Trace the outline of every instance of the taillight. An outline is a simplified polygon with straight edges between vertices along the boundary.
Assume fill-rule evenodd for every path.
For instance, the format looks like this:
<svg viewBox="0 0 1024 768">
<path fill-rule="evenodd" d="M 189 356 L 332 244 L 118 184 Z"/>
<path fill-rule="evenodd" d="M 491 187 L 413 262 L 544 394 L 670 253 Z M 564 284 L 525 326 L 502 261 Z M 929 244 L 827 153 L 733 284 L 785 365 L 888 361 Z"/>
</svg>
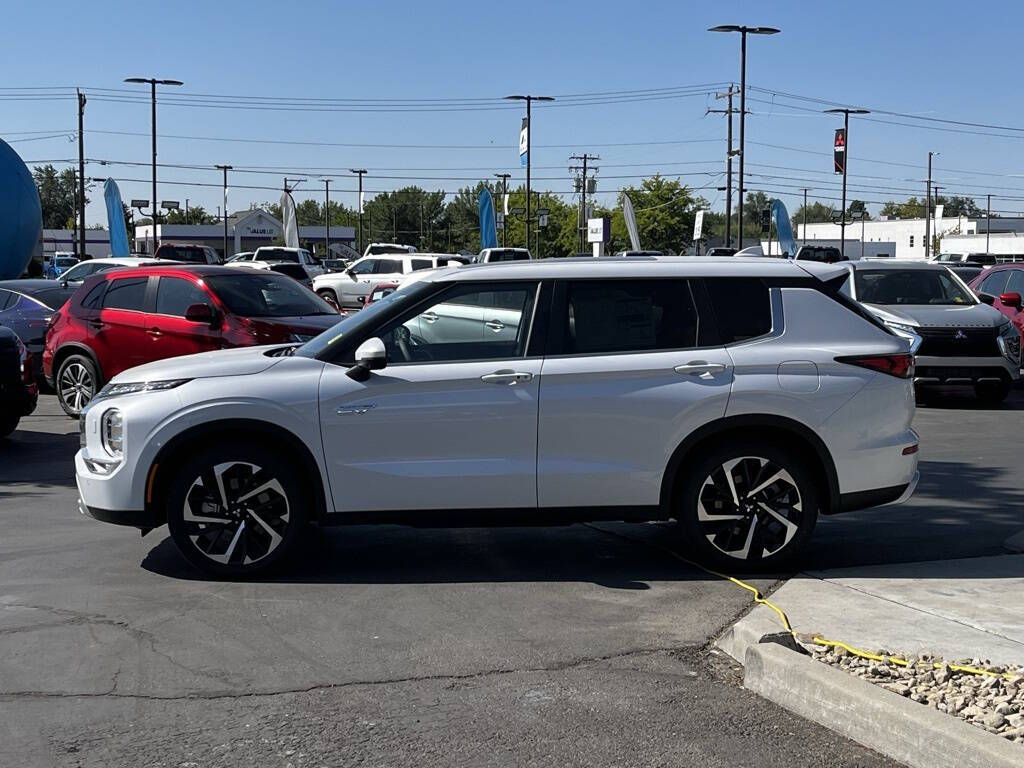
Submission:
<svg viewBox="0 0 1024 768">
<path fill-rule="evenodd" d="M 914 374 L 914 355 L 904 353 L 888 355 L 872 355 L 839 357 L 835 358 L 837 362 L 845 363 L 887 374 L 903 379 L 911 379 Z"/>
</svg>

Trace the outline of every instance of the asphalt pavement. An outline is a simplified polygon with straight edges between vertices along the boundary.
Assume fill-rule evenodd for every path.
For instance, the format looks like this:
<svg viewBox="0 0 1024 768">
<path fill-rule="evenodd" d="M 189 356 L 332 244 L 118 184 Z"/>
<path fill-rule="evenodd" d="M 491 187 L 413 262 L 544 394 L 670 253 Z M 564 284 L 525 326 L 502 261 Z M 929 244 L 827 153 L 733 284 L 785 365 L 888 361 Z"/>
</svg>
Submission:
<svg viewBox="0 0 1024 768">
<path fill-rule="evenodd" d="M 749 607 L 748 593 L 666 555 L 678 545 L 672 526 L 607 524 L 543 529 L 408 529 L 390 526 L 364 526 L 316 531 L 293 569 L 259 582 L 210 582 L 180 559 L 162 528 L 146 536 L 77 514 L 71 458 L 77 446 L 77 424 L 65 418 L 51 396 L 43 398 L 39 409 L 0 451 L 0 766 L 150 766 L 523 765 L 881 766 L 893 763 L 743 690 L 731 661 L 707 651 L 709 641 Z M 911 504 L 822 520 L 806 568 L 818 568 L 996 554 L 1004 538 L 1024 527 L 1015 471 L 1015 432 L 1024 399 L 1017 391 L 1004 409 L 982 410 L 966 397 L 919 410 L 915 424 L 922 435 L 922 483 Z M 754 581 L 771 589 L 775 578 Z"/>
</svg>

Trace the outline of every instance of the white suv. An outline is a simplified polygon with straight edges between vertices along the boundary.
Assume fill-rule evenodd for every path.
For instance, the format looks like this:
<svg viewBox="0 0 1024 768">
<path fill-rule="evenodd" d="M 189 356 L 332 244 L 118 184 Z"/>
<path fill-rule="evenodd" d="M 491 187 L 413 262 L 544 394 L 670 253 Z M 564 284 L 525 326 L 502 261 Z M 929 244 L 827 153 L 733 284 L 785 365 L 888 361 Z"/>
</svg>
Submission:
<svg viewBox="0 0 1024 768">
<path fill-rule="evenodd" d="M 361 308 L 373 287 L 380 283 L 390 282 L 399 283 L 406 276 L 416 271 L 430 269 L 449 265 L 449 259 L 460 260 L 460 257 L 448 254 L 422 253 L 393 253 L 385 255 L 363 257 L 343 271 L 324 274 L 313 279 L 313 289 L 323 298 L 341 308 Z"/>
<path fill-rule="evenodd" d="M 515 522 L 562 524 L 583 520 L 674 520 L 701 557 L 722 567 L 774 567 L 806 545 L 818 516 L 894 502 L 908 496 L 916 485 L 918 437 L 911 428 L 913 360 L 907 344 L 834 288 L 847 273 L 839 267 L 774 260 L 665 259 L 642 261 L 599 258 L 585 265 L 551 260 L 444 269 L 372 304 L 306 344 L 219 351 L 148 364 L 116 376 L 83 413 L 76 469 L 82 509 L 98 519 L 148 530 L 166 523 L 177 546 L 192 563 L 217 574 L 246 574 L 273 565 L 291 552 L 309 523 L 497 524 Z"/>
</svg>

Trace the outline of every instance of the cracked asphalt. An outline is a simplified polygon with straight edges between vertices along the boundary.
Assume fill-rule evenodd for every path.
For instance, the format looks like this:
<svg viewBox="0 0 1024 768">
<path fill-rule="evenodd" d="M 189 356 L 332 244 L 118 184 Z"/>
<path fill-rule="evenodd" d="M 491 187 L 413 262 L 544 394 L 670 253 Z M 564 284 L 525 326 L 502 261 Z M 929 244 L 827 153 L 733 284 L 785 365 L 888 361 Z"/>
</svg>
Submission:
<svg viewBox="0 0 1024 768">
<path fill-rule="evenodd" d="M 881 766 L 893 763 L 744 691 L 732 663 L 706 650 L 712 637 L 750 606 L 746 592 L 673 559 L 663 549 L 677 546 L 670 526 L 607 525 L 541 529 L 412 529 L 364 526 L 315 532 L 296 566 L 268 581 L 211 582 L 182 561 L 162 528 L 145 537 L 77 515 L 71 458 L 77 446 L 77 426 L 46 396 L 0 452 L 0 766 L 161 766 L 522 765 Z M 860 556 L 885 561 L 991 553 L 1015 522 L 976 503 L 978 492 L 1008 503 L 1014 490 L 1012 461 L 1001 453 L 1005 441 L 995 434 L 956 469 L 951 453 L 921 451 L 935 465 L 922 483 L 924 494 L 902 510 L 885 512 L 889 528 L 866 526 L 867 512 L 820 524 L 811 561 L 846 564 Z M 964 432 L 980 418 L 1005 423 L 999 412 L 981 413 L 963 409 L 919 411 L 918 430 L 942 437 L 951 418 L 962 419 Z M 958 492 L 973 498 L 957 507 L 970 526 L 928 513 L 935 505 L 955 505 Z M 902 546 L 908 526 L 916 534 L 914 550 Z"/>
</svg>

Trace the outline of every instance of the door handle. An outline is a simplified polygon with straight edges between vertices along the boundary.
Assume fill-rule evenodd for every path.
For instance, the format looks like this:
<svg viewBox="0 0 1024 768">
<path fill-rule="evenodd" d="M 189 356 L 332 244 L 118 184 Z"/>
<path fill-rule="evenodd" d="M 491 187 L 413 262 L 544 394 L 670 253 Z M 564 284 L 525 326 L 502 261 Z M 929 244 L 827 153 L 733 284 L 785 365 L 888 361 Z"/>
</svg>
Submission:
<svg viewBox="0 0 1024 768">
<path fill-rule="evenodd" d="M 686 364 L 675 366 L 674 371 L 680 374 L 698 376 L 702 378 L 709 378 L 715 374 L 725 371 L 727 367 L 723 364 L 713 363 L 709 363 L 705 361 L 692 361 Z"/>
<path fill-rule="evenodd" d="M 532 380 L 533 374 L 528 372 L 502 371 L 499 371 L 481 376 L 481 380 L 487 383 L 504 384 L 509 386 L 513 386 L 518 383 Z"/>
<path fill-rule="evenodd" d="M 437 314 L 431 311 L 428 311 L 421 314 L 420 316 L 423 321 L 429 323 L 435 323 L 439 318 Z"/>
<path fill-rule="evenodd" d="M 159 337 L 163 335 L 161 330 L 158 328 L 151 328 L 147 330 L 147 334 L 153 337 Z"/>
<path fill-rule="evenodd" d="M 499 332 L 506 327 L 504 324 L 497 320 L 492 320 L 485 322 L 486 326 L 495 332 Z"/>
<path fill-rule="evenodd" d="M 95 329 L 101 329 L 105 326 L 102 320 L 96 319 L 92 319 L 87 321 L 88 325 Z"/>
</svg>

